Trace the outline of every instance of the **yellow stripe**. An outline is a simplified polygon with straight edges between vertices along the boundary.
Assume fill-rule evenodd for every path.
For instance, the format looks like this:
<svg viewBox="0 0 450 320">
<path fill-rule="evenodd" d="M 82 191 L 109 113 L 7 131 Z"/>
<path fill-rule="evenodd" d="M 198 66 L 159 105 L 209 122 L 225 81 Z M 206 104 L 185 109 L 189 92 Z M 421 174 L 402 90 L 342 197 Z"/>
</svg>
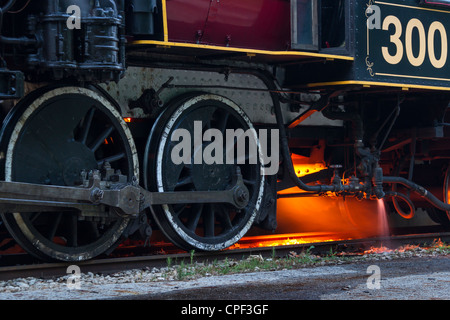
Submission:
<svg viewBox="0 0 450 320">
<path fill-rule="evenodd" d="M 415 9 L 418 10 L 431 11 L 445 13 L 450 13 L 450 11 L 441 10 L 437 9 L 428 8 L 411 6 L 407 5 L 397 4 L 393 3 L 389 3 L 381 1 L 375 1 L 376 4 L 380 4 L 384 5 L 400 7 L 405 8 Z"/>
<path fill-rule="evenodd" d="M 163 25 L 164 41 L 167 42 L 169 37 L 168 36 L 168 24 L 167 13 L 167 9 L 166 0 L 162 0 L 162 4 L 163 18 Z"/>
<path fill-rule="evenodd" d="M 312 88 L 326 86 L 350 85 L 376 86 L 392 87 L 401 88 L 421 89 L 430 90 L 437 90 L 450 91 L 450 87 L 419 85 L 410 84 L 396 83 L 382 82 L 366 81 L 349 80 L 345 81 L 339 81 L 329 82 L 313 83 L 307 84 L 307 87 Z"/>
<path fill-rule="evenodd" d="M 375 73 L 375 75 L 382 76 L 398 77 L 405 78 L 422 79 L 426 80 L 445 81 L 450 81 L 450 79 L 444 78 L 438 78 L 421 76 L 403 75 L 394 74 L 380 73 Z"/>
<path fill-rule="evenodd" d="M 177 47 L 192 48 L 201 49 L 216 50 L 234 52 L 240 52 L 252 55 L 253 54 L 280 56 L 316 57 L 320 58 L 335 59 L 353 61 L 355 57 L 337 55 L 333 55 L 316 53 L 311 52 L 289 51 L 276 51 L 262 50 L 242 48 L 207 45 L 198 44 L 182 43 L 165 41 L 147 40 L 139 40 L 132 43 L 134 45 L 156 45 L 168 47 Z"/>
</svg>

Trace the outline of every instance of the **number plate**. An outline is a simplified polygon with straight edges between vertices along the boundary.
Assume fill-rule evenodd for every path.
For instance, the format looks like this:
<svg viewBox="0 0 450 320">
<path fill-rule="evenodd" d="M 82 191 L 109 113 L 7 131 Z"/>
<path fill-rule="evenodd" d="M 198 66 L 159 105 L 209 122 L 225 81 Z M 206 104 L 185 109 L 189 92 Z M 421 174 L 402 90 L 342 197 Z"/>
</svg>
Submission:
<svg viewBox="0 0 450 320">
<path fill-rule="evenodd" d="M 356 10 L 360 11 L 356 15 L 355 77 L 359 80 L 437 86 L 450 87 L 450 56 L 449 52 L 450 30 L 450 10 L 446 7 L 439 7 L 419 4 L 417 0 L 391 1 L 359 1 Z"/>
</svg>

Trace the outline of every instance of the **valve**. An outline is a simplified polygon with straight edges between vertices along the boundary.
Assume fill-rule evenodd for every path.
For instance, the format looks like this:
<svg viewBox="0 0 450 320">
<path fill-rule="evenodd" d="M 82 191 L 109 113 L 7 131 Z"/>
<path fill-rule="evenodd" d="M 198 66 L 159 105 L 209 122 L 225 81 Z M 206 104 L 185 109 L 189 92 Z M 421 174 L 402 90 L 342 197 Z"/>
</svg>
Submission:
<svg viewBox="0 0 450 320">
<path fill-rule="evenodd" d="M 375 195 L 378 198 L 376 199 L 381 199 L 385 197 L 385 193 L 383 190 L 383 171 L 382 169 L 378 164 L 374 170 L 374 173 L 372 179 L 372 181 L 374 188 L 373 190 Z"/>
<path fill-rule="evenodd" d="M 334 164 L 336 165 L 330 165 L 330 168 L 334 169 L 332 181 L 333 186 L 335 186 L 335 192 L 343 191 L 343 189 L 342 180 L 339 174 L 339 168 L 340 170 L 343 166 L 339 164 Z"/>
</svg>

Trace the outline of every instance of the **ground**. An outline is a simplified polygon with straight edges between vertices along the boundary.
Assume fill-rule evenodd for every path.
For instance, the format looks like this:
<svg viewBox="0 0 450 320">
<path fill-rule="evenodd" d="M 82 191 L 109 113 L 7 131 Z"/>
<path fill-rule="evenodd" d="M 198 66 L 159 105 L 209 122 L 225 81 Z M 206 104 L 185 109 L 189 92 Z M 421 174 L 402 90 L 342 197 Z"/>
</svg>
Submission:
<svg viewBox="0 0 450 320">
<path fill-rule="evenodd" d="M 13 292 L 0 292 L 0 300 L 95 300 L 104 299 L 127 300 L 185 300 L 186 307 L 189 301 L 199 300 L 228 301 L 270 300 L 371 300 L 375 299 L 388 300 L 450 300 L 450 255 L 441 255 L 393 259 L 381 259 L 351 263 L 310 267 L 288 270 L 257 272 L 220 276 L 210 276 L 188 281 L 174 281 L 140 282 L 134 279 L 132 283 L 120 283 L 118 278 L 115 283 L 96 283 L 85 280 L 81 281 L 79 290 L 69 290 L 65 282 L 54 282 L 50 287 L 30 288 Z"/>
<path fill-rule="evenodd" d="M 126 299 L 152 299 L 201 300 L 205 299 L 220 300 L 344 300 L 378 299 L 387 300 L 450 300 L 450 256 L 436 257 L 404 259 L 392 261 L 380 261 L 369 263 L 361 263 L 270 272 L 255 273 L 231 276 L 225 276 L 220 283 L 214 284 L 213 278 L 205 283 L 199 282 L 198 287 L 185 290 L 181 286 L 175 290 L 130 297 Z M 377 266 L 380 274 L 379 288 L 377 284 L 377 274 L 368 266 Z"/>
</svg>

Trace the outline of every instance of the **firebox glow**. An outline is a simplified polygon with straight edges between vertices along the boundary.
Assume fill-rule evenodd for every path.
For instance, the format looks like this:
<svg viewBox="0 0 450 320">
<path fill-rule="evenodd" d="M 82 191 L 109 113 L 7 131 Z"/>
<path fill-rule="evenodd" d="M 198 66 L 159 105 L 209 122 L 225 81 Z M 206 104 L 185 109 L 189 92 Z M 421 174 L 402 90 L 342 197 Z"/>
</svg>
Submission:
<svg viewBox="0 0 450 320">
<path fill-rule="evenodd" d="M 346 240 L 380 236 L 387 236 L 389 232 L 385 205 L 383 200 L 365 200 L 361 201 L 351 197 L 303 197 L 299 198 L 279 198 L 277 202 L 277 215 L 278 227 L 276 231 L 276 240 L 270 236 L 259 236 L 243 238 L 235 247 L 239 248 L 265 246 L 278 246 L 308 243 Z M 292 157 L 296 173 L 299 177 L 326 169 L 325 165 L 321 163 L 310 163 L 310 158 L 298 156 Z M 302 191 L 295 187 L 281 191 L 279 194 L 288 194 L 301 193 Z"/>
</svg>

